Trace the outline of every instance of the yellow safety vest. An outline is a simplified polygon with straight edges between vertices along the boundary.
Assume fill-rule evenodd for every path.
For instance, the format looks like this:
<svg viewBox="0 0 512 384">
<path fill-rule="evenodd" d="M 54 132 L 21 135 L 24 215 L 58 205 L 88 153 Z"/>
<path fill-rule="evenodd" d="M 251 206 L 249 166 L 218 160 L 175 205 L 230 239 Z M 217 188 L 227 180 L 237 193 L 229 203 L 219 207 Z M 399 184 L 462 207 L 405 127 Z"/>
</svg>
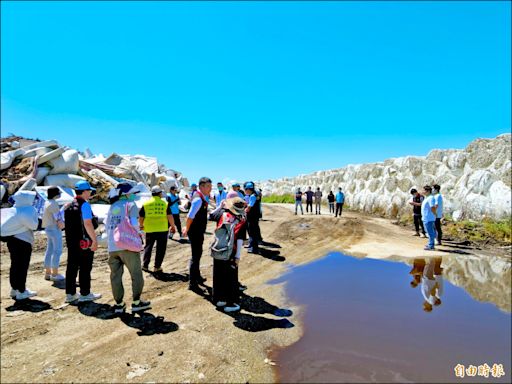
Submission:
<svg viewBox="0 0 512 384">
<path fill-rule="evenodd" d="M 155 196 L 143 204 L 144 209 L 145 213 L 144 225 L 144 229 L 146 233 L 162 232 L 166 232 L 168 230 L 167 207 L 167 202 L 158 197 Z"/>
</svg>

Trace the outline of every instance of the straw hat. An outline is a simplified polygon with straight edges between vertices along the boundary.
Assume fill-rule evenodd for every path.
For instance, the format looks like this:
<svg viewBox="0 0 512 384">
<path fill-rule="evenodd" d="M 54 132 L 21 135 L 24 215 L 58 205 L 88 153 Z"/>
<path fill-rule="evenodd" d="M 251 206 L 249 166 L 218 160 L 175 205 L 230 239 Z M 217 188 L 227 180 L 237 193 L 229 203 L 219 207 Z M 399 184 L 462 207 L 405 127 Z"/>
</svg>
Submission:
<svg viewBox="0 0 512 384">
<path fill-rule="evenodd" d="M 245 201 L 239 197 L 234 197 L 225 200 L 225 204 L 224 208 L 226 209 L 235 215 L 239 216 L 244 214 L 245 210 Z"/>
</svg>

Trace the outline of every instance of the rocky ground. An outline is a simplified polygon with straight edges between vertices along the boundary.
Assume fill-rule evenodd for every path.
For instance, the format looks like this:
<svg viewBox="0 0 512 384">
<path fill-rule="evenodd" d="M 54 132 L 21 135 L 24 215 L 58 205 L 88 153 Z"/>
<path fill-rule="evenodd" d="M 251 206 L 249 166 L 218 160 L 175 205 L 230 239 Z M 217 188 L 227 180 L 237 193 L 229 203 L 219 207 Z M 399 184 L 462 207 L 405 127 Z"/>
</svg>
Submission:
<svg viewBox="0 0 512 384">
<path fill-rule="evenodd" d="M 16 303 L 9 298 L 9 255 L 3 242 L 1 257 L 1 382 L 273 382 L 275 365 L 268 357 L 271 349 L 287 346 L 300 338 L 302 308 L 285 297 L 283 284 L 271 285 L 268 281 L 284 273 L 289 266 L 306 263 L 333 251 L 342 251 L 356 256 L 387 257 L 400 256 L 407 257 L 426 256 L 422 249 L 426 240 L 413 237 L 410 229 L 394 225 L 389 220 L 348 212 L 341 218 L 324 215 L 293 215 L 292 205 L 265 205 L 265 216 L 261 226 L 266 245 L 261 255 L 242 253 L 240 280 L 249 287 L 242 299 L 242 313 L 228 315 L 215 309 L 208 299 L 211 280 L 212 260 L 206 251 L 210 235 L 206 237 L 201 273 L 208 278 L 203 296 L 187 290 L 187 265 L 190 254 L 190 245 L 169 241 L 163 275 L 145 274 L 144 298 L 152 301 L 152 309 L 140 316 L 128 313 L 120 317 L 113 316 L 106 248 L 96 252 L 92 276 L 92 291 L 104 294 L 98 302 L 78 305 L 64 305 L 64 288 L 43 280 L 44 235 L 38 239 L 30 266 L 27 286 L 40 294 L 28 303 Z M 497 250 L 480 250 L 450 246 L 428 255 L 448 255 L 453 253 L 468 252 L 496 254 Z M 128 272 L 125 276 L 126 300 L 131 294 Z M 66 257 L 63 255 L 62 268 L 64 273 Z M 294 314 L 287 313 L 279 309 L 290 309 Z M 207 231 L 212 232 L 213 227 L 210 223 Z"/>
</svg>

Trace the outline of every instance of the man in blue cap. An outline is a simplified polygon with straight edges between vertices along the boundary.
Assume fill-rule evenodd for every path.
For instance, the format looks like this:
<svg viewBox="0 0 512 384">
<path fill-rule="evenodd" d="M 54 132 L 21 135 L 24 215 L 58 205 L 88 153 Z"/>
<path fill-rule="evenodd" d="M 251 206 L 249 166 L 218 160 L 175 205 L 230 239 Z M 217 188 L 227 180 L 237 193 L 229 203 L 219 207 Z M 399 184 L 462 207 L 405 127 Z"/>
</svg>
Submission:
<svg viewBox="0 0 512 384">
<path fill-rule="evenodd" d="M 66 302 L 70 303 L 76 301 L 83 302 L 92 301 L 101 298 L 101 294 L 95 294 L 90 291 L 91 285 L 91 273 L 94 253 L 98 246 L 95 231 L 95 224 L 97 227 L 97 218 L 94 217 L 89 200 L 95 190 L 86 180 L 76 182 L 75 189 L 76 196 L 72 203 L 65 209 L 65 232 L 68 251 L 68 256 L 66 274 Z M 79 274 L 80 286 L 80 296 L 76 292 L 76 282 L 77 274 Z"/>
</svg>

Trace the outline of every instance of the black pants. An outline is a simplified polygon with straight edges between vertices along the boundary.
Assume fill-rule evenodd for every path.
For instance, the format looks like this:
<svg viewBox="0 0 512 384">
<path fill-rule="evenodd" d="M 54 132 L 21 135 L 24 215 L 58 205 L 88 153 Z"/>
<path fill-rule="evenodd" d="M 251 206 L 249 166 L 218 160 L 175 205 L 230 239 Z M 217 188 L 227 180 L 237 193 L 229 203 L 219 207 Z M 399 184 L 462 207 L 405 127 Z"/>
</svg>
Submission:
<svg viewBox="0 0 512 384">
<path fill-rule="evenodd" d="M 203 251 L 204 233 L 189 233 L 188 235 L 191 245 L 192 256 L 191 258 L 189 272 L 190 280 L 190 284 L 194 285 L 199 283 L 200 273 L 200 261 Z"/>
<path fill-rule="evenodd" d="M 259 249 L 259 242 L 261 239 L 261 234 L 259 224 L 259 219 L 255 218 L 251 218 L 247 223 L 248 232 L 249 238 L 249 249 L 253 249 L 251 250 L 256 253 Z"/>
<path fill-rule="evenodd" d="M 307 199 L 306 204 L 306 212 L 311 212 L 312 214 L 313 204 L 312 206 L 313 202 L 314 201 L 308 201 Z"/>
<path fill-rule="evenodd" d="M 168 232 L 166 231 L 164 232 L 160 232 L 146 233 L 146 244 L 144 248 L 143 266 L 148 268 L 151 260 L 151 256 L 154 245 L 156 241 L 156 253 L 154 266 L 157 268 L 161 267 L 166 251 L 167 242 L 168 238 Z"/>
<path fill-rule="evenodd" d="M 237 266 L 234 260 L 218 260 L 214 259 L 213 266 L 213 302 L 214 304 L 220 301 L 224 301 L 229 304 L 238 303 L 239 295 Z"/>
<path fill-rule="evenodd" d="M 423 234 L 423 235 L 427 235 L 426 234 L 424 226 L 421 215 L 413 215 L 416 233 L 420 234 L 419 233 L 420 226 Z"/>
<path fill-rule="evenodd" d="M 28 271 L 32 250 L 32 245 L 27 242 L 14 237 L 15 236 L 10 236 L 7 241 L 7 246 L 10 254 L 11 262 L 9 279 L 12 289 L 18 290 L 21 293 L 26 290 L 26 282 Z"/>
<path fill-rule="evenodd" d="M 329 212 L 335 213 L 335 209 L 334 202 L 329 202 Z"/>
<path fill-rule="evenodd" d="M 440 244 L 442 240 L 442 235 L 441 220 L 440 218 L 436 218 L 435 223 L 435 228 L 437 235 L 437 239 Z"/>
<path fill-rule="evenodd" d="M 66 294 L 70 294 L 72 295 L 76 294 L 76 278 L 79 273 L 80 289 L 81 295 L 85 296 L 90 293 L 91 281 L 91 271 L 92 269 L 94 252 L 89 249 L 83 250 L 78 246 L 72 246 L 70 249 L 68 243 L 68 255 L 66 273 Z"/>
<path fill-rule="evenodd" d="M 336 210 L 335 217 L 339 216 L 337 215 L 341 216 L 342 214 L 343 207 L 344 203 L 336 203 Z"/>
<path fill-rule="evenodd" d="M 172 215 L 175 223 L 175 225 L 180 236 L 182 235 L 182 228 L 180 219 L 180 215 L 178 214 L 174 214 Z"/>
</svg>

